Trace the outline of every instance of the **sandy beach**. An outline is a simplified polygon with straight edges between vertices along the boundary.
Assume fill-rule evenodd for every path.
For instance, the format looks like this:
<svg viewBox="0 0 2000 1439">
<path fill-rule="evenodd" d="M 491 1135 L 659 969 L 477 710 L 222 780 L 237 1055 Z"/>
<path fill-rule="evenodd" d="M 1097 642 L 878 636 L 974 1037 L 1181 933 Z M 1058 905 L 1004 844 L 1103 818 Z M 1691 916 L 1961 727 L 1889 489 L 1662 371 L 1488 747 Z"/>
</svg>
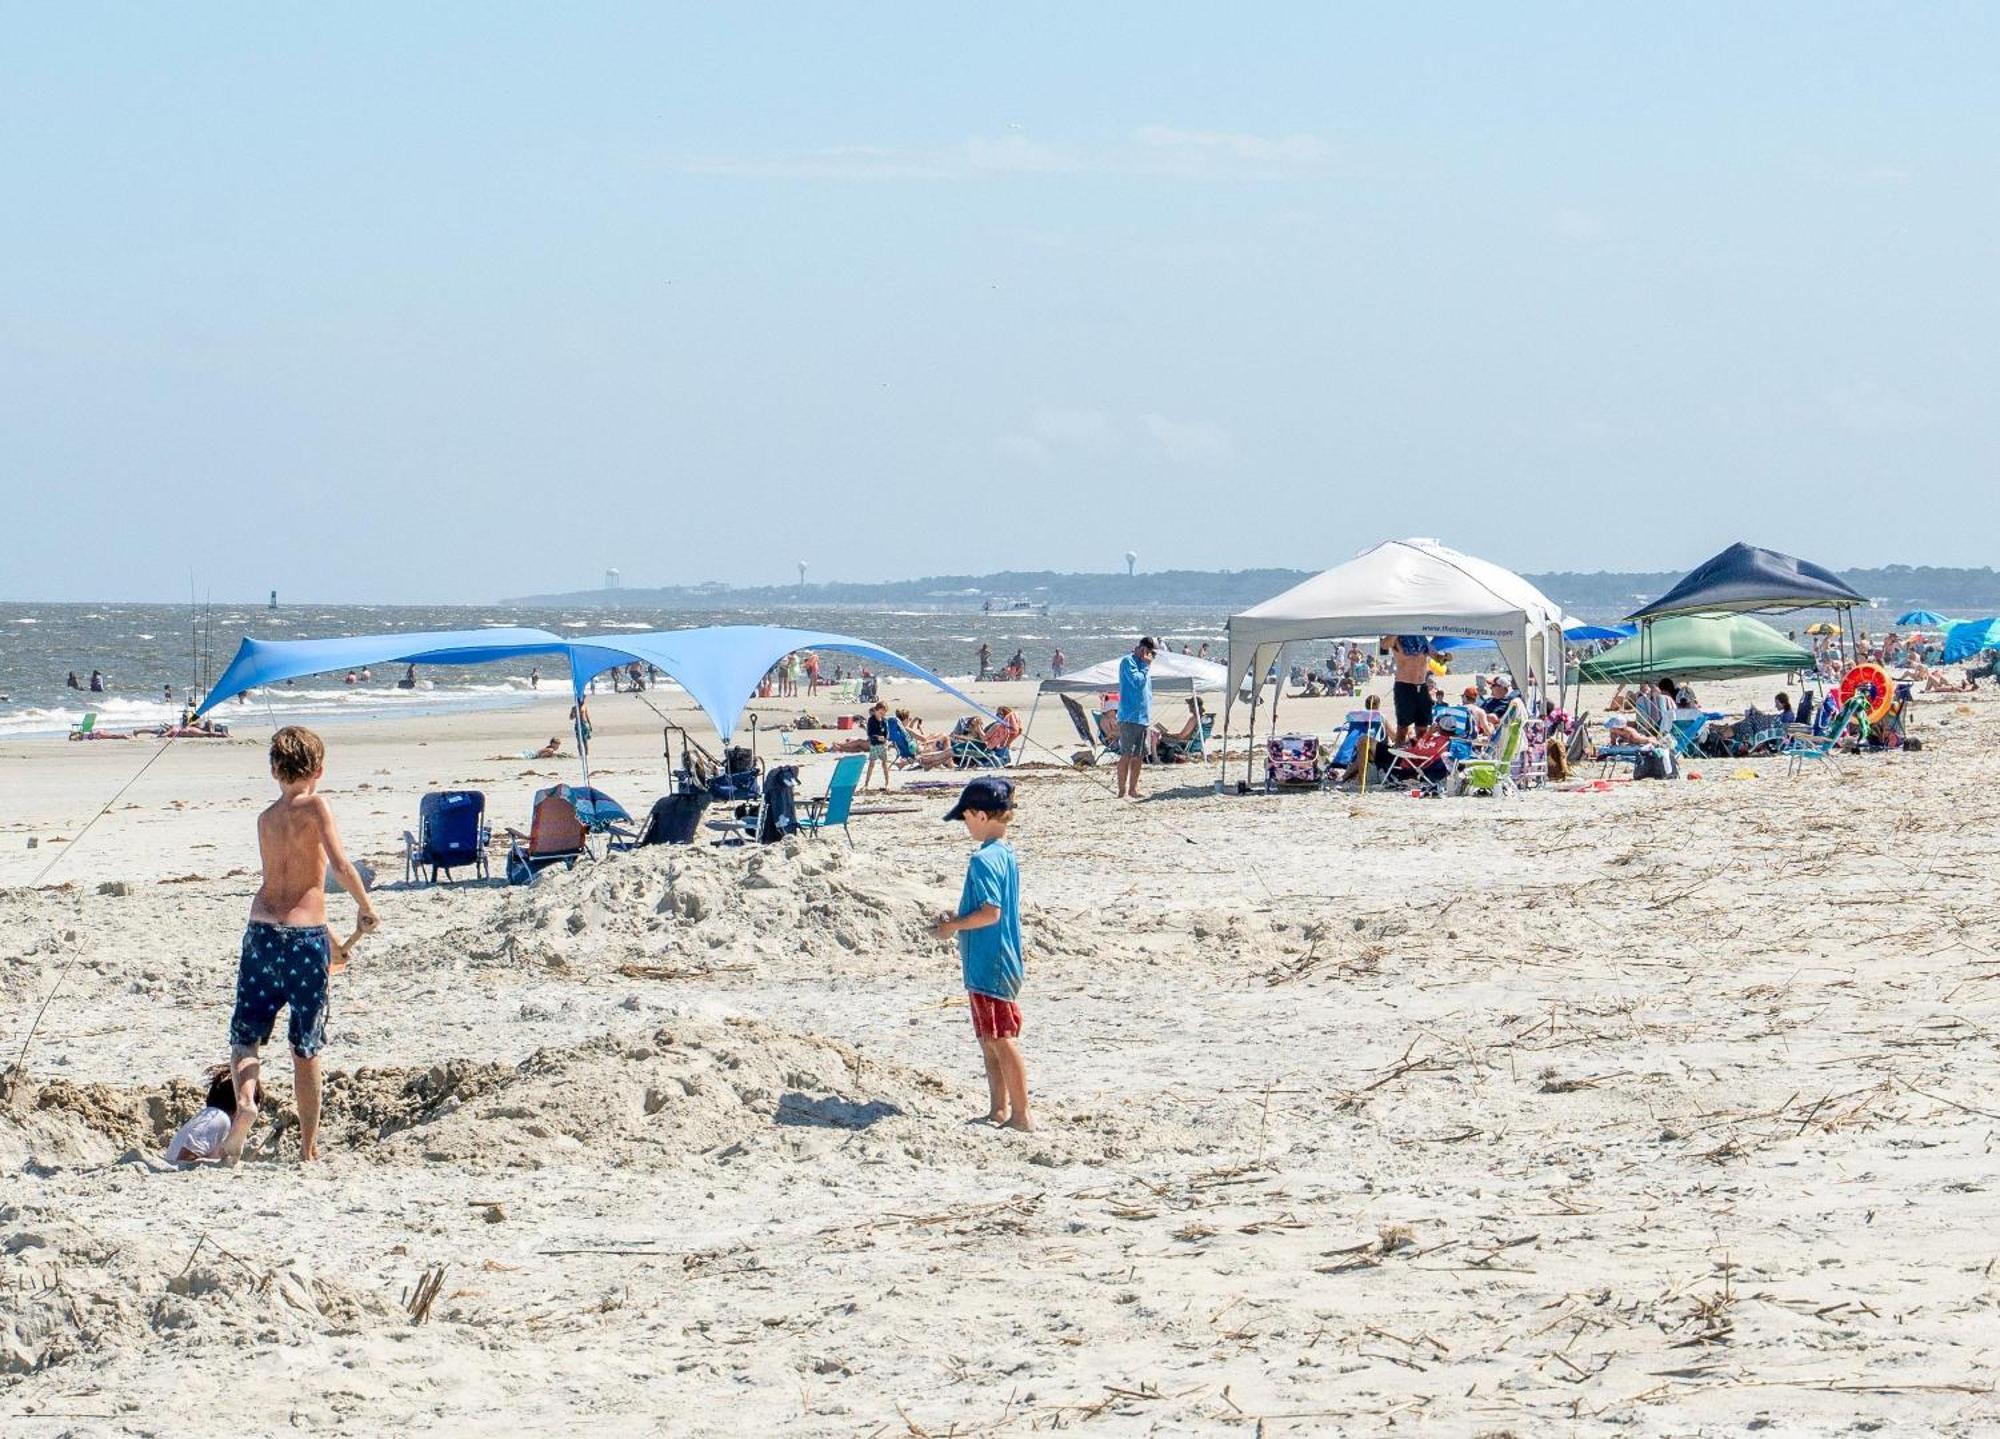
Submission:
<svg viewBox="0 0 2000 1439">
<path fill-rule="evenodd" d="M 2000 712 L 1986 692 L 1916 701 L 1923 751 L 1842 757 L 1790 780 L 1782 760 L 1696 762 L 1699 779 L 1441 802 L 1392 793 L 1216 794 L 1214 766 L 1150 769 L 1145 804 L 1115 802 L 1108 769 L 1069 769 L 1044 750 L 1017 772 L 1029 971 L 1024 1041 L 1043 1129 L 1023 1135 L 967 1126 L 985 1099 L 954 954 L 925 928 L 956 896 L 968 845 L 941 817 L 956 784 L 867 797 L 852 831 L 754 850 L 649 849 L 547 873 L 535 884 L 404 885 L 401 837 L 427 788 L 483 789 L 497 834 L 575 763 L 514 758 L 564 727 L 560 694 L 509 710 L 327 726 L 329 794 L 353 854 L 375 867 L 384 926 L 334 985 L 324 1163 L 298 1165 L 282 1043 L 265 1053 L 281 1122 L 240 1169 L 175 1172 L 154 1157 L 225 1050 L 238 940 L 255 880 L 254 814 L 272 792 L 253 712 L 228 742 L 174 744 L 75 842 L 157 743 L 0 743 L 0 1053 L 11 1063 L 58 974 L 65 977 L 0 1108 L 0 1431 L 32 1435 L 482 1433 L 625 1435 L 1387 1434 L 1992 1433 L 2000 1421 L 2000 1221 L 1992 1148 L 2000 1128 L 2000 924 L 1984 884 L 1999 848 Z M 595 780 L 638 813 L 666 786 L 659 718 L 629 695 L 596 698 Z M 1331 731 L 1351 701 L 1286 701 L 1285 724 Z M 1043 705 L 1034 737 L 1065 757 L 1077 744 L 1060 709 Z M 900 684 L 892 699 L 949 718 L 949 700 Z M 1726 707 L 1776 686 L 1704 685 Z M 1028 705 L 1025 686 L 979 686 L 981 700 Z M 819 793 L 832 760 L 813 758 L 801 792 Z"/>
</svg>

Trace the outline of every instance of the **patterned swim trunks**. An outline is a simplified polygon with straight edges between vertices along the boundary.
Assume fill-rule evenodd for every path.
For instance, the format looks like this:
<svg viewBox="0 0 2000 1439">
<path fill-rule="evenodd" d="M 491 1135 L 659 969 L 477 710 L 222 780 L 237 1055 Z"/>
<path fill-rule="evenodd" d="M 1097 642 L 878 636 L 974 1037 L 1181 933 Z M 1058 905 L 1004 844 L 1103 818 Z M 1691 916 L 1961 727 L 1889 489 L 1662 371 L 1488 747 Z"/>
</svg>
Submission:
<svg viewBox="0 0 2000 1439">
<path fill-rule="evenodd" d="M 299 927 L 252 921 L 246 927 L 241 949 L 235 1007 L 229 1029 L 230 1045 L 247 1049 L 269 1042 L 280 1007 L 289 1007 L 288 1039 L 294 1054 L 307 1059 L 317 1054 L 323 1042 L 327 1007 L 327 981 L 331 949 L 325 926 Z"/>
</svg>

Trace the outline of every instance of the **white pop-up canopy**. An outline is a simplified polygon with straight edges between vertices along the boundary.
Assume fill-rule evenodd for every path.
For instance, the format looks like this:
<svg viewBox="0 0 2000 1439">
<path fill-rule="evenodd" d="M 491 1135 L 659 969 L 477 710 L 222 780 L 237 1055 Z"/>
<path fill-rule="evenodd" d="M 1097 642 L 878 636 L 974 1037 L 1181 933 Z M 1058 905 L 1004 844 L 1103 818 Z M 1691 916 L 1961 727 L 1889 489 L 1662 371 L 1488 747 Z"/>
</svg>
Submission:
<svg viewBox="0 0 2000 1439">
<path fill-rule="evenodd" d="M 1155 655 L 1149 668 L 1151 684 L 1155 692 L 1184 694 L 1197 692 L 1219 693 L 1227 686 L 1228 673 L 1224 666 L 1211 660 L 1163 651 Z M 1123 655 L 1041 682 L 1039 693 L 1109 693 L 1119 689 L 1119 673 Z"/>
<path fill-rule="evenodd" d="M 1453 550 L 1429 538 L 1388 540 L 1228 620 L 1230 694 L 1239 693 L 1245 676 L 1264 673 L 1287 641 L 1374 638 L 1390 634 L 1448 635 L 1490 640 L 1497 646 L 1523 692 L 1532 674 L 1536 692 L 1545 695 L 1549 677 L 1562 661 L 1561 609 L 1522 577 L 1491 563 Z"/>
</svg>

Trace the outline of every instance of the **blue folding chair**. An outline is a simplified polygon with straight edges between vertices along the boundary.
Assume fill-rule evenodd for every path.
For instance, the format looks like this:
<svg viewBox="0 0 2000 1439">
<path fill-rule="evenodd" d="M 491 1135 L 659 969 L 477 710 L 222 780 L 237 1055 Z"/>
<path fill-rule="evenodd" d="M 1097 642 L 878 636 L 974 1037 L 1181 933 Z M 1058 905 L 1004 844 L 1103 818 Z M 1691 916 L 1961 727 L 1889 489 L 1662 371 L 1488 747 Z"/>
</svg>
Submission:
<svg viewBox="0 0 2000 1439">
<path fill-rule="evenodd" d="M 485 796 L 477 791 L 445 791 L 425 794 L 420 801 L 417 831 L 404 831 L 406 867 L 405 882 L 413 882 L 421 870 L 429 869 L 429 882 L 435 884 L 441 870 L 449 877 L 451 870 L 472 865 L 481 879 L 488 877 L 487 845 L 490 834 L 484 818 Z"/>
<path fill-rule="evenodd" d="M 1336 783 L 1343 781 L 1358 765 L 1363 739 L 1372 741 L 1371 748 L 1379 751 L 1385 739 L 1385 722 L 1380 711 L 1361 710 L 1348 713 L 1345 729 L 1326 767 L 1329 779 Z"/>
<path fill-rule="evenodd" d="M 807 801 L 805 814 L 797 817 L 797 828 L 815 832 L 838 825 L 842 830 L 852 848 L 853 840 L 848 826 L 854 798 L 865 763 L 865 757 L 860 755 L 844 756 L 834 767 L 826 794 Z"/>
</svg>

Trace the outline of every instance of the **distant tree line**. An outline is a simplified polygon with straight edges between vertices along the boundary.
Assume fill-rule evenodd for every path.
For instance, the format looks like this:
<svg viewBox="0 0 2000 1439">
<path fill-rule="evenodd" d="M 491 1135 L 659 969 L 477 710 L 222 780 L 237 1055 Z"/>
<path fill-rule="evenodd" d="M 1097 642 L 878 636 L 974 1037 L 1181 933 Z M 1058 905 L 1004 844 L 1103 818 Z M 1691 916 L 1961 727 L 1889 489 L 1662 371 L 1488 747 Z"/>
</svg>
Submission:
<svg viewBox="0 0 2000 1439">
<path fill-rule="evenodd" d="M 988 598 L 1091 607 L 1188 606 L 1211 610 L 1238 610 L 1265 600 L 1308 578 L 1314 571 L 1267 568 L 1231 571 L 1169 570 L 1136 574 L 1016 571 L 877 582 L 839 582 L 741 587 L 710 585 L 594 590 L 517 597 L 502 603 L 666 609 L 800 604 L 976 609 Z M 1843 578 L 1865 595 L 1881 598 L 1890 608 L 1925 607 L 1964 617 L 2000 613 L 2000 574 L 1990 567 L 1973 568 L 1891 565 L 1845 571 Z M 1595 616 L 1623 614 L 1672 587 L 1685 572 L 1599 572 L 1532 573 L 1525 577 L 1570 611 Z"/>
</svg>

